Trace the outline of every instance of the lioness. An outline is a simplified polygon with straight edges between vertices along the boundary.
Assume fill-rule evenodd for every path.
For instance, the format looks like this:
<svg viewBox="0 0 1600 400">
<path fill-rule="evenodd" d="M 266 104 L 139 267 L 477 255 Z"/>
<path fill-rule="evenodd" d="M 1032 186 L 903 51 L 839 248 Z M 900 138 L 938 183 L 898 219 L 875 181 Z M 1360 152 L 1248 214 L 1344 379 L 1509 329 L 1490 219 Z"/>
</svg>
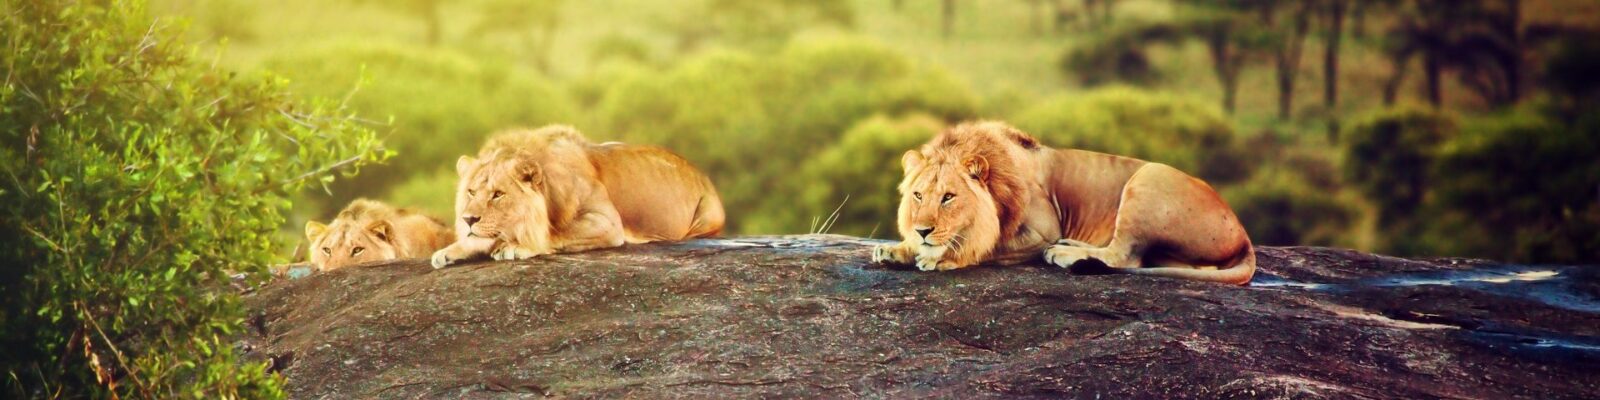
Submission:
<svg viewBox="0 0 1600 400">
<path fill-rule="evenodd" d="M 655 241 L 715 236 L 723 230 L 724 210 L 712 182 L 682 158 L 662 148 L 615 143 L 593 144 L 570 126 L 553 125 L 531 131 L 517 130 L 497 134 L 481 149 L 478 158 L 463 156 L 458 160 L 457 218 L 456 227 L 458 242 L 433 254 L 432 264 L 436 269 L 466 258 L 488 253 L 496 260 L 525 259 L 554 252 L 572 252 Z"/>
<path fill-rule="evenodd" d="M 904 242 L 874 247 L 873 261 L 912 264 L 923 270 L 951 270 L 987 261 L 1005 264 L 1039 259 L 1064 268 L 1086 259 L 1099 260 L 1115 271 L 1235 284 L 1248 284 L 1256 267 L 1251 240 L 1227 204 L 1208 184 L 1164 164 L 1086 151 L 1048 148 L 1023 132 L 998 121 L 961 124 L 940 133 L 926 145 L 903 154 L 904 179 L 898 188 L 903 197 L 898 213 L 898 228 Z"/>
<path fill-rule="evenodd" d="M 317 271 L 326 271 L 371 261 L 423 257 L 451 243 L 454 239 L 449 229 L 438 221 L 408 209 L 398 209 L 380 202 L 364 199 L 356 199 L 340 212 L 336 218 L 327 225 L 314 221 L 308 221 L 305 227 L 313 266 Z"/>
</svg>

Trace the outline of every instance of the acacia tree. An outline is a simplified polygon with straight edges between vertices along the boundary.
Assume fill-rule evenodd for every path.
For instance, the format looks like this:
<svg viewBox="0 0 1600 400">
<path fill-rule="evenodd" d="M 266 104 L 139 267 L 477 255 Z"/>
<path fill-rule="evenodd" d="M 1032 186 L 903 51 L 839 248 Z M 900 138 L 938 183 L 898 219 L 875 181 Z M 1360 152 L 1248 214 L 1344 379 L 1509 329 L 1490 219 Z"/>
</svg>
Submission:
<svg viewBox="0 0 1600 400">
<path fill-rule="evenodd" d="M 1346 15 L 1348 12 L 1350 0 L 1325 0 L 1320 4 L 1325 21 L 1323 30 L 1324 40 L 1323 69 L 1324 106 L 1329 110 L 1334 110 L 1337 106 L 1339 90 L 1338 86 L 1340 55 Z"/>
<path fill-rule="evenodd" d="M 1180 30 L 1204 42 L 1212 64 L 1212 69 L 1223 91 L 1222 108 L 1231 115 L 1235 110 L 1239 75 L 1246 63 L 1255 58 L 1265 49 L 1270 48 L 1270 32 L 1264 31 L 1257 14 L 1253 12 L 1261 4 L 1254 0 L 1183 0 L 1180 17 L 1176 23 Z"/>
<path fill-rule="evenodd" d="M 1277 86 L 1279 95 L 1278 106 L 1279 119 L 1286 120 L 1291 118 L 1294 93 L 1294 82 L 1299 73 L 1305 39 L 1310 31 L 1311 8 L 1309 3 L 1293 2 L 1282 8 L 1276 1 L 1256 4 L 1257 9 L 1270 33 L 1266 39 L 1270 41 L 1275 65 Z"/>
</svg>

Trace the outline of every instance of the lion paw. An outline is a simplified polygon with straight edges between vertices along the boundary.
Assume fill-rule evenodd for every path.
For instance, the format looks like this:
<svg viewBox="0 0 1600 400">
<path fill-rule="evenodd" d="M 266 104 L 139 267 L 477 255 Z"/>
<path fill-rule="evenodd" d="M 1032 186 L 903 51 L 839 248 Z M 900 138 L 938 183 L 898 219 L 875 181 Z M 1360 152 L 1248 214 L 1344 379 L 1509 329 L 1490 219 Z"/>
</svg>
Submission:
<svg viewBox="0 0 1600 400">
<path fill-rule="evenodd" d="M 1056 244 L 1065 246 L 1090 248 L 1095 246 L 1088 243 L 1072 239 L 1063 238 L 1057 241 Z"/>
<path fill-rule="evenodd" d="M 495 252 L 491 255 L 494 260 L 522 260 L 534 258 L 542 253 L 524 248 L 513 246 L 507 246 Z"/>
<path fill-rule="evenodd" d="M 1087 253 L 1081 248 L 1057 245 L 1045 250 L 1043 255 L 1046 262 L 1064 268 L 1069 267 L 1075 263 L 1089 258 Z"/>
<path fill-rule="evenodd" d="M 431 264 L 434 269 L 440 269 L 458 260 L 450 258 L 447 251 L 449 249 L 442 249 L 433 253 L 431 260 Z"/>
<path fill-rule="evenodd" d="M 909 260 L 901 256 L 900 248 L 898 244 L 886 244 L 873 246 L 872 258 L 872 262 L 876 263 L 895 264 L 907 264 Z"/>
<path fill-rule="evenodd" d="M 946 252 L 949 249 L 945 247 L 937 247 L 929 248 L 925 247 L 924 250 L 918 253 L 915 258 L 918 269 L 923 271 L 942 270 L 954 269 L 953 263 L 948 262 L 944 260 Z"/>
</svg>

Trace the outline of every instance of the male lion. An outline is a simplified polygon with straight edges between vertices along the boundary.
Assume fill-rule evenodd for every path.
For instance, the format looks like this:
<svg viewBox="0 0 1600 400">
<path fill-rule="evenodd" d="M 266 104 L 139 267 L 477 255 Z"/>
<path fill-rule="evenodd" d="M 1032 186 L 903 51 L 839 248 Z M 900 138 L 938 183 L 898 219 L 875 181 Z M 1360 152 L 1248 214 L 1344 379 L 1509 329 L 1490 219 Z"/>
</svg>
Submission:
<svg viewBox="0 0 1600 400">
<path fill-rule="evenodd" d="M 1116 271 L 1243 285 L 1250 281 L 1256 266 L 1251 241 L 1231 210 L 1210 186 L 1167 165 L 1088 151 L 1051 149 L 1019 130 L 998 121 L 961 124 L 943 132 L 926 144 L 903 155 L 904 179 L 898 188 L 903 197 L 898 214 L 898 228 L 905 241 L 874 248 L 873 261 L 912 264 L 923 270 L 951 270 L 986 261 L 1007 264 L 1042 258 L 1047 262 L 1064 268 L 1086 259 L 1098 260 Z"/>
<path fill-rule="evenodd" d="M 489 253 L 495 260 L 524 259 L 555 252 L 574 252 L 634 243 L 714 236 L 722 231 L 725 212 L 712 182 L 685 160 L 662 148 L 615 143 L 593 144 L 570 126 L 553 125 L 531 131 L 515 130 L 494 135 L 476 157 L 462 156 L 458 161 L 456 243 L 433 254 L 432 264 L 436 269 L 466 258 Z"/>
<path fill-rule="evenodd" d="M 364 199 L 356 199 L 340 212 L 336 218 L 327 225 L 314 221 L 308 221 L 305 228 L 311 254 L 311 262 L 316 270 L 326 271 L 371 261 L 423 257 L 438 249 L 443 248 L 454 240 L 449 229 L 436 220 L 408 209 L 398 209 L 380 202 Z"/>
</svg>

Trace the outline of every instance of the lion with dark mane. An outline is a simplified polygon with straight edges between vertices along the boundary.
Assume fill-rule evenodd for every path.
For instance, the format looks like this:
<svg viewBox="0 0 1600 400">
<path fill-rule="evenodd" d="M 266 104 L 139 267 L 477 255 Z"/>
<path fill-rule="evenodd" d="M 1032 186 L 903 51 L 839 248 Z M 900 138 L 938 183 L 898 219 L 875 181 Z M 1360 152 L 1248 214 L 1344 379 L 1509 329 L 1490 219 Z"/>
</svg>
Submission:
<svg viewBox="0 0 1600 400">
<path fill-rule="evenodd" d="M 874 261 L 913 264 L 923 270 L 950 270 L 987 262 L 1010 264 L 1040 259 L 1064 268 L 1086 260 L 1095 260 L 1119 272 L 1236 284 L 1248 284 L 1256 268 L 1252 242 L 1230 208 L 1208 184 L 1169 166 L 1120 156 L 1077 150 L 1048 148 L 1023 132 L 998 121 L 961 124 L 944 131 L 922 147 L 903 154 L 904 178 L 898 189 L 902 195 L 897 224 L 904 241 L 874 248 Z"/>
</svg>

